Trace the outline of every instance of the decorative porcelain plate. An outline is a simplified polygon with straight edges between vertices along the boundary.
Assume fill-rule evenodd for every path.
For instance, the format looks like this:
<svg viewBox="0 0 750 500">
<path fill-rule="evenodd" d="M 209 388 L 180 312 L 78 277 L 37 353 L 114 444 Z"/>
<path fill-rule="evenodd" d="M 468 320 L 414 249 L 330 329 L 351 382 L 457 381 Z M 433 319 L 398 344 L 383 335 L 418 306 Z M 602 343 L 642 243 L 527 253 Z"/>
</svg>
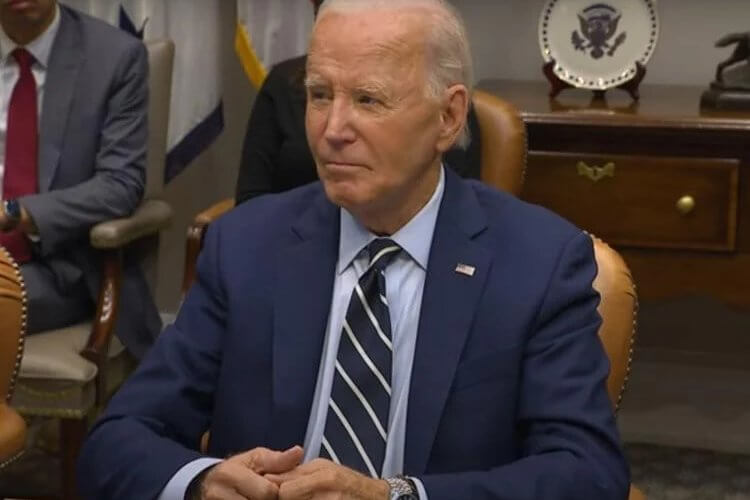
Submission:
<svg viewBox="0 0 750 500">
<path fill-rule="evenodd" d="M 617 86 L 633 78 L 636 74 L 636 61 L 645 66 L 654 51 L 658 37 L 659 28 L 656 0 L 608 0 L 600 3 L 595 0 L 548 0 L 540 16 L 538 36 L 541 50 L 545 62 L 555 61 L 554 72 L 560 79 L 576 87 L 597 90 L 603 90 Z"/>
</svg>

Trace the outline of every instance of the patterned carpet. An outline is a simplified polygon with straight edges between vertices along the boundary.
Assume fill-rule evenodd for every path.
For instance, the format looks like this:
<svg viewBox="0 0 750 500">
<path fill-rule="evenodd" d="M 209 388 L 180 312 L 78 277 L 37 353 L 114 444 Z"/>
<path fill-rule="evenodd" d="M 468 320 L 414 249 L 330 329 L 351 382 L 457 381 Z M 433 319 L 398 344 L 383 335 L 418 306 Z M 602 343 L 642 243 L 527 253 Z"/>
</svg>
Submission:
<svg viewBox="0 0 750 500">
<path fill-rule="evenodd" d="M 750 455 L 731 454 L 639 444 L 628 446 L 628 455 L 630 460 L 633 483 L 639 486 L 650 500 L 750 500 Z"/>
<path fill-rule="evenodd" d="M 633 482 L 646 494 L 649 500 L 750 500 L 750 455 L 739 455 L 638 444 L 631 444 L 627 449 L 631 465 Z M 48 453 L 38 450 L 31 450 L 24 459 L 0 474 L 0 497 L 22 498 L 29 496 L 54 498 L 59 478 L 56 459 Z"/>
</svg>

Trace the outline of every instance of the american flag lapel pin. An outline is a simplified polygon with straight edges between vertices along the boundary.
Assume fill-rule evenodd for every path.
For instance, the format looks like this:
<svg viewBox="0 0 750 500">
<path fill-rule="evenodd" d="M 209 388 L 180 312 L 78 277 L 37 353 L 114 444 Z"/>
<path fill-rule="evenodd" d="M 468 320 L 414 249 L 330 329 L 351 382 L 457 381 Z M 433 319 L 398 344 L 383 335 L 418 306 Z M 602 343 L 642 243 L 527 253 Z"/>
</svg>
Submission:
<svg viewBox="0 0 750 500">
<path fill-rule="evenodd" d="M 474 266 L 466 265 L 468 264 L 459 263 L 456 265 L 455 272 L 457 273 L 472 277 L 474 275 L 475 271 L 476 270 Z"/>
</svg>

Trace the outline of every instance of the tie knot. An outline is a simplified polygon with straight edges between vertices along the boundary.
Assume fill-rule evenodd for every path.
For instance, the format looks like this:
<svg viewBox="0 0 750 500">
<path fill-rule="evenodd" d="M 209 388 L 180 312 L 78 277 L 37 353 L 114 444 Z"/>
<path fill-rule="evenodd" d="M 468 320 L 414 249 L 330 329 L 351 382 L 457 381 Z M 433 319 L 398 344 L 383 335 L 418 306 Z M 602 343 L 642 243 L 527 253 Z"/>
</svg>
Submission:
<svg viewBox="0 0 750 500">
<path fill-rule="evenodd" d="M 13 50 L 11 54 L 16 60 L 21 70 L 26 70 L 30 68 L 34 60 L 33 55 L 29 51 L 24 48 L 19 47 Z"/>
<path fill-rule="evenodd" d="M 370 267 L 374 267 L 380 270 L 384 269 L 400 251 L 401 247 L 391 239 L 387 238 L 379 238 L 372 241 L 367 247 L 370 262 L 369 263 Z"/>
</svg>

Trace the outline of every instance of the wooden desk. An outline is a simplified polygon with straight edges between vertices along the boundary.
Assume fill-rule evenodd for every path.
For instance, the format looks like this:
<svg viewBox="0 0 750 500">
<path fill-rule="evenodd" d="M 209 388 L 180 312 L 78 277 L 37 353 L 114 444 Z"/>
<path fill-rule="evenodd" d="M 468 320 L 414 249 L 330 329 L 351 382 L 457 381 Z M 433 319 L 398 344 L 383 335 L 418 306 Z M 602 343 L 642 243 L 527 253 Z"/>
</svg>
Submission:
<svg viewBox="0 0 750 500">
<path fill-rule="evenodd" d="M 715 297 L 730 305 L 750 307 L 750 113 L 701 113 L 699 106 L 701 87 L 642 86 L 640 102 L 633 103 L 625 93 L 617 90 L 607 93 L 607 104 L 591 105 L 592 92 L 568 89 L 553 100 L 548 99 L 548 83 L 499 80 L 484 80 L 477 86 L 519 106 L 528 128 L 529 156 L 523 198 L 550 208 L 617 247 L 632 269 L 642 299 L 660 299 L 699 294 Z"/>
</svg>

